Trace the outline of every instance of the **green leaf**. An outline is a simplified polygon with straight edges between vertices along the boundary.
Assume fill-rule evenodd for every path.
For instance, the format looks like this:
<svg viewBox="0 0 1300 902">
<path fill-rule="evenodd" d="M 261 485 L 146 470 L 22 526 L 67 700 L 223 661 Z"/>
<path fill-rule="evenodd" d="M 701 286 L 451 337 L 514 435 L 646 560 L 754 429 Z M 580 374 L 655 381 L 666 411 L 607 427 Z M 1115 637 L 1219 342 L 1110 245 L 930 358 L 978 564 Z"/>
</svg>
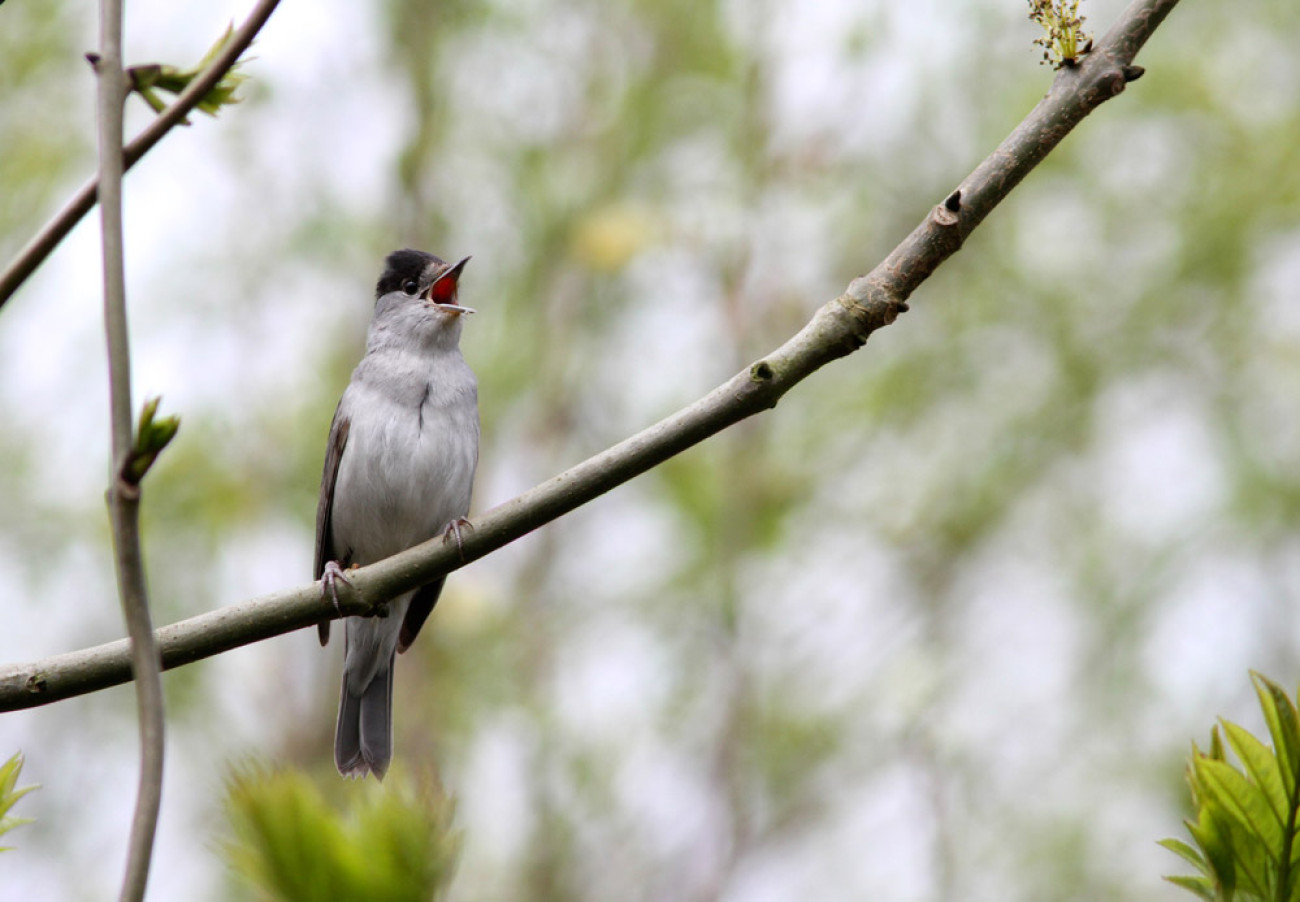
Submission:
<svg viewBox="0 0 1300 902">
<path fill-rule="evenodd" d="M 1222 761 L 1226 761 L 1226 753 L 1217 725 L 1211 730 L 1211 749 L 1209 755 L 1213 760 Z"/>
<path fill-rule="evenodd" d="M 1214 891 L 1213 884 L 1207 878 L 1201 877 L 1173 876 L 1166 876 L 1162 878 L 1168 882 L 1188 890 L 1200 897 L 1211 902 L 1216 902 L 1219 898 Z"/>
<path fill-rule="evenodd" d="M 1207 807 L 1223 835 L 1227 837 L 1227 846 L 1233 856 L 1236 899 L 1242 902 L 1253 899 L 1272 900 L 1275 895 L 1272 888 L 1277 885 L 1277 869 L 1261 841 L 1216 804 L 1211 802 Z"/>
<path fill-rule="evenodd" d="M 14 755 L 0 767 L 0 835 L 29 822 L 33 819 L 8 816 L 7 813 L 19 799 L 39 786 L 33 785 L 19 789 L 15 789 L 24 761 L 21 751 Z M 10 847 L 0 847 L 0 851 L 8 851 Z"/>
<path fill-rule="evenodd" d="M 1222 879 L 1221 884 L 1255 894 L 1262 899 L 1274 897 L 1269 888 L 1277 884 L 1278 860 L 1281 855 L 1282 830 L 1277 828 L 1269 834 L 1268 805 L 1258 790 L 1236 769 L 1225 762 L 1204 758 L 1195 763 L 1200 781 L 1205 791 L 1204 805 L 1201 809 L 1201 822 L 1213 824 L 1213 832 L 1222 848 L 1218 854 L 1231 859 L 1231 881 Z M 1222 872 L 1222 864 L 1216 859 L 1216 872 Z"/>
<path fill-rule="evenodd" d="M 1281 836 L 1291 820 L 1290 805 L 1278 760 L 1270 749 L 1242 727 L 1226 720 L 1221 722 L 1231 747 L 1241 761 L 1268 804 L 1269 810 Z"/>
<path fill-rule="evenodd" d="M 1158 844 L 1183 858 L 1191 864 L 1204 875 L 1209 876 L 1210 872 L 1209 866 L 1201 853 L 1189 845 L 1177 839 L 1169 838 L 1158 841 Z"/>
<path fill-rule="evenodd" d="M 1252 670 L 1251 677 L 1256 689 L 1262 711 L 1273 741 L 1275 755 L 1281 766 L 1281 775 L 1288 798 L 1295 798 L 1297 775 L 1300 771 L 1300 722 L 1295 705 L 1282 689 L 1266 677 Z"/>
<path fill-rule="evenodd" d="M 1238 825 L 1247 831 L 1249 839 L 1258 839 L 1267 855 L 1276 863 L 1281 860 L 1283 837 L 1282 827 L 1273 816 L 1267 800 L 1262 790 L 1253 784 L 1239 771 L 1226 762 L 1203 758 L 1195 764 L 1201 784 L 1210 794 L 1212 800 L 1234 819 Z"/>
<path fill-rule="evenodd" d="M 1216 884 L 1230 897 L 1236 885 L 1236 868 L 1232 851 L 1226 839 L 1227 833 L 1215 820 L 1208 805 L 1201 805 L 1197 822 L 1185 821 L 1188 830 L 1203 852 L 1210 865 Z"/>
</svg>

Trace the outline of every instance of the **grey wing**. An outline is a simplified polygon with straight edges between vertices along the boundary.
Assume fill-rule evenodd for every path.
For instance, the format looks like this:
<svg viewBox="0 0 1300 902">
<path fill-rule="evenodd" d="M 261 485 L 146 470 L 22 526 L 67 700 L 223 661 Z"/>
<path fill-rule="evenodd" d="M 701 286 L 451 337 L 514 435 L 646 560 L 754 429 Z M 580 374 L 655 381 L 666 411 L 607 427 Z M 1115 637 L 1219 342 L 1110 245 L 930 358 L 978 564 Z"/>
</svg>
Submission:
<svg viewBox="0 0 1300 902">
<path fill-rule="evenodd" d="M 331 522 L 334 493 L 339 467 L 350 429 L 350 420 L 342 411 L 342 400 L 332 421 L 324 466 L 317 515 L 314 572 L 314 578 L 319 580 L 328 561 L 338 561 L 344 567 L 348 563 L 339 559 L 339 550 L 334 548 L 330 538 L 331 532 Z M 330 628 L 330 620 L 318 624 L 318 633 L 322 647 L 328 643 Z"/>
</svg>

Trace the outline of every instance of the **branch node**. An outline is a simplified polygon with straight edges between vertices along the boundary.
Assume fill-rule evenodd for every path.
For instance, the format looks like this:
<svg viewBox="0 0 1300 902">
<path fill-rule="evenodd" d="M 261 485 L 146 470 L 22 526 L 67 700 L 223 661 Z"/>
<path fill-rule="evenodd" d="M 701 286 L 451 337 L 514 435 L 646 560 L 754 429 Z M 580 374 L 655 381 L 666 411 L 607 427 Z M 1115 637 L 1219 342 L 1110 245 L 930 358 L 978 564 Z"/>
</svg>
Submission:
<svg viewBox="0 0 1300 902">
<path fill-rule="evenodd" d="M 116 490 L 118 497 L 126 501 L 137 502 L 141 499 L 141 490 L 139 484 L 130 481 L 123 472 L 116 481 Z"/>
<path fill-rule="evenodd" d="M 892 324 L 899 314 L 908 310 L 907 305 L 890 290 L 873 281 L 873 273 L 859 277 L 851 282 L 846 293 L 837 298 L 837 303 L 852 317 L 851 336 L 856 348 L 862 346 L 876 329 Z"/>
<path fill-rule="evenodd" d="M 750 371 L 750 380 L 757 383 L 764 383 L 769 382 L 773 379 L 775 374 L 773 369 L 767 361 L 759 361 L 751 366 Z"/>
<path fill-rule="evenodd" d="M 49 685 L 45 673 L 35 673 L 28 677 L 24 686 L 26 692 L 35 695 L 39 695 L 44 693 Z"/>
</svg>

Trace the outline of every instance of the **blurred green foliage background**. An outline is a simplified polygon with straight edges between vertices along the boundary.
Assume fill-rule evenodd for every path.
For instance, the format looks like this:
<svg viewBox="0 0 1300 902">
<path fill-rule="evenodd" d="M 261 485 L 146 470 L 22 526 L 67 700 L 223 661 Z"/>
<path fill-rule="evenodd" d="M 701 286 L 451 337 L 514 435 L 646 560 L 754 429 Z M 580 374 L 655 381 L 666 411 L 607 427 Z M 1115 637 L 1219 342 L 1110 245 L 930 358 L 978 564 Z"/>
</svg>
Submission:
<svg viewBox="0 0 1300 902">
<path fill-rule="evenodd" d="M 1220 713 L 1257 729 L 1248 666 L 1292 687 L 1300 680 L 1300 416 L 1300 59 L 1290 46 L 1300 15 L 1288 0 L 1181 4 L 1138 59 L 1148 74 L 1083 124 L 914 297 L 910 314 L 788 396 L 778 407 L 452 577 L 427 632 L 398 666 L 396 769 L 446 788 L 462 847 L 451 899 L 1177 899 L 1158 877 L 1181 864 L 1155 845 L 1187 811 L 1181 759 Z M 461 288 L 476 309 L 462 345 L 480 380 L 484 439 L 475 507 L 483 511 L 692 400 L 779 342 L 884 255 L 1017 123 L 1049 86 L 1021 1 L 819 3 L 656 0 L 390 1 L 384 4 L 284 4 L 255 47 L 243 104 L 172 135 L 127 178 L 128 271 L 138 395 L 159 393 L 184 425 L 146 484 L 145 524 L 156 620 L 165 623 L 308 579 L 319 470 L 331 411 L 360 352 L 382 255 L 402 245 L 473 258 Z M 0 562 L 8 588 L 0 659 L 27 660 L 120 636 L 101 499 L 107 442 L 95 224 L 87 221 L 0 314 Z M 228 767 L 249 754 L 306 772 L 326 799 L 354 805 L 380 788 L 337 780 L 329 759 L 340 649 L 319 650 L 312 630 L 169 673 L 170 756 L 152 898 L 244 898 L 214 850 L 233 830 L 221 808 Z M 22 748 L 35 792 L 14 811 L 38 820 L 11 835 L 4 885 L 29 899 L 101 898 L 117 879 L 135 787 L 134 697 L 128 687 L 0 719 L 0 757 Z M 0 253 L 7 260 L 93 166 L 93 81 L 78 55 L 95 41 L 92 3 L 54 0 L 0 6 Z M 242 7 L 139 2 L 128 6 L 127 61 L 189 65 Z M 1123 5 L 1095 0 L 1083 9 L 1100 34 Z"/>
</svg>

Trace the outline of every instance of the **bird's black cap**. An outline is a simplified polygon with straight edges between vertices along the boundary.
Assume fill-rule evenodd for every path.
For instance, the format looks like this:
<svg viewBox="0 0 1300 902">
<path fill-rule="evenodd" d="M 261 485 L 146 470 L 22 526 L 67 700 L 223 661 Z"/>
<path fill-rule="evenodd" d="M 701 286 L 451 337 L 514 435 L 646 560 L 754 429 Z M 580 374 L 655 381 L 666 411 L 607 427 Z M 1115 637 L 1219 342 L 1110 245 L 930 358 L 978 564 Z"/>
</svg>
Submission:
<svg viewBox="0 0 1300 902">
<path fill-rule="evenodd" d="M 418 280 L 430 263 L 445 264 L 442 259 L 432 254 L 408 248 L 393 252 L 386 258 L 384 271 L 376 285 L 376 299 L 392 292 L 401 290 L 404 283 L 409 280 Z"/>
</svg>

